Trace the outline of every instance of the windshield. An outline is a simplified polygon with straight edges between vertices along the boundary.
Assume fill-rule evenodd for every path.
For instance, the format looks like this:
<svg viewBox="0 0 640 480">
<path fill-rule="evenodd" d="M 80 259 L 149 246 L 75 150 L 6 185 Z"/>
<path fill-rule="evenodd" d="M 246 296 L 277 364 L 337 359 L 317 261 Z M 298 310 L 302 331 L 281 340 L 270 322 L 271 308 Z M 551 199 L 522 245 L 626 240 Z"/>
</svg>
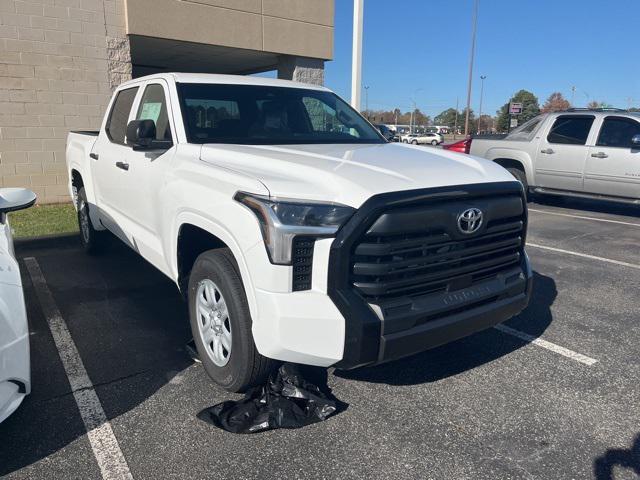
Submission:
<svg viewBox="0 0 640 480">
<path fill-rule="evenodd" d="M 268 144 L 372 143 L 387 143 L 378 131 L 358 113 L 336 95 L 330 92 L 300 88 L 247 85 L 179 83 L 178 89 L 187 136 L 189 143 Z"/>
<path fill-rule="evenodd" d="M 515 140 L 530 141 L 533 137 L 538 128 L 545 117 L 543 115 L 539 115 L 529 120 L 510 132 L 505 138 L 507 140 Z"/>
</svg>

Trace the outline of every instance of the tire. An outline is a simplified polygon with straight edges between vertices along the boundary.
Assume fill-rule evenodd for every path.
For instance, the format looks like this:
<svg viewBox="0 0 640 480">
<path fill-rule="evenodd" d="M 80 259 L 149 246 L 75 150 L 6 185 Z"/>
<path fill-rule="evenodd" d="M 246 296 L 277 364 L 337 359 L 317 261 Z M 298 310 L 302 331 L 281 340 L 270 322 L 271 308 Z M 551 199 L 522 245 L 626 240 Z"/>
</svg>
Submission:
<svg viewBox="0 0 640 480">
<path fill-rule="evenodd" d="M 205 251 L 196 260 L 189 277 L 188 297 L 190 321 L 193 337 L 201 362 L 210 378 L 217 384 L 229 392 L 242 392 L 265 381 L 272 369 L 278 364 L 274 361 L 263 356 L 256 349 L 251 330 L 252 322 L 246 296 L 236 263 L 228 248 Z M 203 312 L 209 313 L 207 317 Z"/>
<path fill-rule="evenodd" d="M 406 139 L 401 141 L 404 143 L 407 144 L 408 142 Z"/>
<path fill-rule="evenodd" d="M 529 189 L 528 184 L 524 170 L 520 168 L 514 167 L 506 168 L 517 180 L 521 182 L 524 188 L 525 193 L 525 197 L 529 202 L 530 198 Z"/>
<path fill-rule="evenodd" d="M 80 241 L 86 253 L 91 254 L 97 254 L 103 251 L 105 246 L 107 233 L 104 231 L 99 231 L 94 228 L 89 213 L 90 208 L 84 187 L 82 187 L 78 190 L 76 199 L 77 203 L 77 216 L 80 233 Z"/>
<path fill-rule="evenodd" d="M 414 140 L 410 143 L 413 145 L 418 145 L 418 141 L 416 140 Z"/>
<path fill-rule="evenodd" d="M 439 145 L 438 144 L 437 140 L 433 140 L 432 142 L 431 140 L 431 145 L 435 146 Z"/>
</svg>

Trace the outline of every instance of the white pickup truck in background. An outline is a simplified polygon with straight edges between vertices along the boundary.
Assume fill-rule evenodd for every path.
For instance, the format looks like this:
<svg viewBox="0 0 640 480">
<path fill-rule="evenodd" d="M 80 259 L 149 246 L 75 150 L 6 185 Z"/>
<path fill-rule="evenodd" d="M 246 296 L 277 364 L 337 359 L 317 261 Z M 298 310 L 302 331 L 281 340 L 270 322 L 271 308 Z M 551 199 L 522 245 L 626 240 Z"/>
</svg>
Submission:
<svg viewBox="0 0 640 480">
<path fill-rule="evenodd" d="M 357 112 L 326 88 L 264 78 L 169 73 L 134 79 L 116 89 L 99 132 L 71 132 L 66 148 L 71 190 L 76 202 L 82 242 L 88 252 L 98 252 L 107 229 L 174 281 L 189 302 L 191 328 L 200 357 L 208 374 L 225 389 L 239 391 L 262 380 L 276 360 L 349 368 L 401 358 L 465 336 L 513 317 L 528 304 L 533 277 L 524 248 L 528 215 L 522 185 L 497 164 L 456 153 L 389 143 Z"/>
<path fill-rule="evenodd" d="M 616 109 L 571 109 L 567 111 L 540 115 L 521 125 L 503 139 L 471 139 L 470 154 L 491 160 L 506 168 L 523 183 L 526 189 L 538 193 L 596 198 L 640 205 L 640 114 Z"/>
</svg>

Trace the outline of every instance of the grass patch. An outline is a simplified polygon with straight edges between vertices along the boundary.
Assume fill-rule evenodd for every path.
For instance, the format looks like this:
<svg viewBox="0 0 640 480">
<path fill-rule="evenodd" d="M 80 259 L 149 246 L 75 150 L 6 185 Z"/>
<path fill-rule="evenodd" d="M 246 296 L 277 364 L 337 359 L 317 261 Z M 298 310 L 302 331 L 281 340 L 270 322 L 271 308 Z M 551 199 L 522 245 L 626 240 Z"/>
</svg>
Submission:
<svg viewBox="0 0 640 480">
<path fill-rule="evenodd" d="M 18 238 L 23 237 L 34 237 L 46 235 L 78 232 L 78 227 L 76 213 L 72 203 L 66 204 L 44 205 L 37 205 L 25 210 L 9 213 L 9 221 L 14 233 L 14 237 Z"/>
</svg>

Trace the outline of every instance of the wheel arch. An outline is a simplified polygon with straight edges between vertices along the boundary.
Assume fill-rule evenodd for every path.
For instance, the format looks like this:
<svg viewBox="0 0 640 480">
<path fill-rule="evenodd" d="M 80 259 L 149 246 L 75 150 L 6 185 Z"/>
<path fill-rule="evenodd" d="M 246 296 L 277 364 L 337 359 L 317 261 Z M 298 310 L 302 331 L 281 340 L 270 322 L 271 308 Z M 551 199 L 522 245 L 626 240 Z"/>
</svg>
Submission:
<svg viewBox="0 0 640 480">
<path fill-rule="evenodd" d="M 228 248 L 236 263 L 244 288 L 252 317 L 256 318 L 257 305 L 247 264 L 239 244 L 230 232 L 220 225 L 207 218 L 191 212 L 185 212 L 178 217 L 175 228 L 175 233 L 172 237 L 175 242 L 171 249 L 173 257 L 171 264 L 174 270 L 174 278 L 182 294 L 186 297 L 189 273 L 198 256 L 205 251 L 220 248 Z"/>
<path fill-rule="evenodd" d="M 535 184 L 533 165 L 529 155 L 525 152 L 514 150 L 504 150 L 497 149 L 487 151 L 486 158 L 500 165 L 505 168 L 518 168 L 524 171 L 528 184 L 531 186 Z"/>
</svg>

